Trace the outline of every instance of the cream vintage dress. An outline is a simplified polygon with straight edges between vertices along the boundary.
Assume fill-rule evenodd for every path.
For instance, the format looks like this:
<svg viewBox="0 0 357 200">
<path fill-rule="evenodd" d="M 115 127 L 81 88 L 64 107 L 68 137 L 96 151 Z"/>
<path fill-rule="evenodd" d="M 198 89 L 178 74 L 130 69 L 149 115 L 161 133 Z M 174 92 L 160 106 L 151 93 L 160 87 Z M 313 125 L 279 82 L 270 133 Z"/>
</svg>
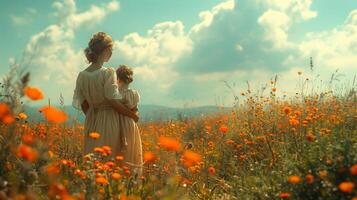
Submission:
<svg viewBox="0 0 357 200">
<path fill-rule="evenodd" d="M 122 99 L 122 95 L 119 93 L 116 74 L 113 68 L 102 67 L 92 72 L 84 70 L 79 73 L 76 82 L 75 90 L 74 91 L 72 104 L 76 109 L 81 110 L 81 103 L 85 100 L 89 103 L 89 109 L 86 115 L 84 127 L 84 154 L 92 153 L 95 147 L 110 146 L 112 151 L 111 156 L 122 155 L 122 150 L 125 143 L 120 131 L 121 126 L 119 122 L 122 116 L 108 103 L 108 99 L 115 99 L 119 101 Z M 101 136 L 97 139 L 93 139 L 89 137 L 89 133 L 96 132 Z"/>
<path fill-rule="evenodd" d="M 140 177 L 143 171 L 142 167 L 143 165 L 142 144 L 139 127 L 136 122 L 132 119 L 126 116 L 121 116 L 119 123 L 127 142 L 127 147 L 124 153 L 124 159 L 125 163 L 127 163 L 129 168 Z M 137 107 L 140 100 L 140 94 L 135 90 L 129 88 L 127 84 L 123 84 L 119 86 L 119 92 L 123 98 L 122 99 L 122 103 L 130 109 Z"/>
</svg>

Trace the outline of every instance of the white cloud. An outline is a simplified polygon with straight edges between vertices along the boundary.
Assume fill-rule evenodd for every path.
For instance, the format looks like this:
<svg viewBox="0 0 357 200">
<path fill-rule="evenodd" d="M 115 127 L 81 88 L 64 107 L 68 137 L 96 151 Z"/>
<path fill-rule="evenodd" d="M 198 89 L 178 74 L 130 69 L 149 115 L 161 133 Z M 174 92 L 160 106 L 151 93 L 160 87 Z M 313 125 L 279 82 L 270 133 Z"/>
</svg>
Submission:
<svg viewBox="0 0 357 200">
<path fill-rule="evenodd" d="M 279 49 L 291 48 L 291 43 L 289 43 L 288 38 L 288 33 L 287 33 L 290 27 L 290 23 L 291 23 L 290 19 L 285 13 L 278 11 L 270 10 L 269 8 L 269 10 L 265 12 L 262 16 L 258 18 L 258 23 L 264 28 L 265 32 L 265 37 L 267 40 L 272 42 L 274 48 Z"/>
<path fill-rule="evenodd" d="M 199 17 L 201 18 L 201 22 L 193 26 L 190 31 L 190 34 L 193 34 L 198 32 L 205 28 L 209 27 L 212 23 L 213 19 L 222 12 L 226 11 L 227 10 L 233 10 L 235 6 L 235 1 L 233 0 L 227 0 L 215 6 L 210 10 L 204 11 L 199 13 Z"/>
<path fill-rule="evenodd" d="M 32 74 L 31 84 L 43 86 L 46 97 L 57 98 L 62 91 L 63 96 L 67 97 L 67 103 L 70 103 L 73 93 L 76 77 L 82 66 L 85 66 L 85 57 L 83 53 L 83 49 L 75 50 L 72 45 L 72 44 L 75 39 L 75 32 L 80 27 L 85 27 L 96 24 L 102 20 L 106 15 L 115 10 L 118 9 L 118 5 L 113 1 L 100 7 L 92 5 L 88 11 L 78 12 L 74 0 L 65 0 L 62 2 L 56 2 L 52 4 L 56 11 L 54 15 L 58 18 L 58 23 L 50 25 L 40 32 L 32 36 L 25 49 L 25 60 L 26 66 Z"/>
</svg>

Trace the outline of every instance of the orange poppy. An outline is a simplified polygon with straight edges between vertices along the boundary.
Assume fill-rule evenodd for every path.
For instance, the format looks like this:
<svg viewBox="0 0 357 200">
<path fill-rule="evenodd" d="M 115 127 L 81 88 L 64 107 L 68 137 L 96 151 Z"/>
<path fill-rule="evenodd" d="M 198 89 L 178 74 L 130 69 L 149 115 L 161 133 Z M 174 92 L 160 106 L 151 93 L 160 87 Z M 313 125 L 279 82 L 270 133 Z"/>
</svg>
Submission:
<svg viewBox="0 0 357 200">
<path fill-rule="evenodd" d="M 351 193 L 353 191 L 354 187 L 354 183 L 352 182 L 343 182 L 339 184 L 339 189 L 344 192 L 349 193 Z"/>
<path fill-rule="evenodd" d="M 182 156 L 182 160 L 183 164 L 187 167 L 192 167 L 190 166 L 197 165 L 202 160 L 201 155 L 190 150 L 185 150 Z"/>
<path fill-rule="evenodd" d="M 351 174 L 353 175 L 357 175 L 357 164 L 354 164 L 350 169 Z"/>
<path fill-rule="evenodd" d="M 149 162 L 153 162 L 156 158 L 154 153 L 150 152 L 145 152 L 144 155 L 144 161 Z"/>
<path fill-rule="evenodd" d="M 309 174 L 305 176 L 305 179 L 308 184 L 311 184 L 314 180 L 314 176 L 310 174 Z"/>
<path fill-rule="evenodd" d="M 30 87 L 28 86 L 24 88 L 24 92 L 26 96 L 32 100 L 37 101 L 35 100 L 40 100 L 44 99 L 44 96 L 41 90 L 37 88 L 33 87 Z"/>
<path fill-rule="evenodd" d="M 31 147 L 24 144 L 22 144 L 18 147 L 17 152 L 17 157 L 26 159 L 27 161 L 31 162 L 35 162 L 37 160 L 38 156 L 38 152 L 34 149 Z"/>
<path fill-rule="evenodd" d="M 217 172 L 216 171 L 214 167 L 212 166 L 208 168 L 208 172 L 213 175 Z"/>
<path fill-rule="evenodd" d="M 39 111 L 42 112 L 47 120 L 47 121 L 55 123 L 64 123 L 67 119 L 68 118 L 67 114 L 63 111 L 51 106 L 45 106 L 41 108 L 40 107 Z"/>
<path fill-rule="evenodd" d="M 288 181 L 291 183 L 296 184 L 300 182 L 300 177 L 295 175 L 290 176 L 288 177 Z"/>
<path fill-rule="evenodd" d="M 93 132 L 89 134 L 89 137 L 93 139 L 96 139 L 100 138 L 100 134 L 96 132 Z"/>
<path fill-rule="evenodd" d="M 180 142 L 174 139 L 168 137 L 162 136 L 160 136 L 158 140 L 159 145 L 169 151 L 179 151 L 181 147 Z"/>
<path fill-rule="evenodd" d="M 109 183 L 107 179 L 103 177 L 99 176 L 101 177 L 97 177 L 96 179 L 96 183 L 103 185 L 107 185 Z"/>
</svg>

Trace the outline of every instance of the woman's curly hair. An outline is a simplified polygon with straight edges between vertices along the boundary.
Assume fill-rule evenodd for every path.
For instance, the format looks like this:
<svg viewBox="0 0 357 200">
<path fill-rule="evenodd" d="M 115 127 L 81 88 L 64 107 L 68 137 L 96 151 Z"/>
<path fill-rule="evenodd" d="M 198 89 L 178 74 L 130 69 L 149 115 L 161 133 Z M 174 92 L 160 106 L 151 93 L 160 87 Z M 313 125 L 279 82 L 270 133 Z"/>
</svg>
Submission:
<svg viewBox="0 0 357 200">
<path fill-rule="evenodd" d="M 113 46 L 113 41 L 111 37 L 111 36 L 104 32 L 98 32 L 94 34 L 93 35 L 88 44 L 88 46 L 84 51 L 87 59 L 89 63 L 93 63 L 96 62 L 99 56 L 105 49 L 109 47 L 112 48 Z"/>
<path fill-rule="evenodd" d="M 126 65 L 120 65 L 116 71 L 117 77 L 120 81 L 121 80 L 127 84 L 131 83 L 133 80 L 133 70 L 129 67 Z"/>
</svg>

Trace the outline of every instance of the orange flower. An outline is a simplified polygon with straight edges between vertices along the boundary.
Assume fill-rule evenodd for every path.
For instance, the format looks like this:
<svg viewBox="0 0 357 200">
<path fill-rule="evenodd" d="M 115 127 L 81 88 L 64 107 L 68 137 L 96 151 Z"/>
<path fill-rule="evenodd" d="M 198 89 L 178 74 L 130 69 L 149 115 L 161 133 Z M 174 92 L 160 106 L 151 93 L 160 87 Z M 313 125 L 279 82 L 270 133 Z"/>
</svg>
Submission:
<svg viewBox="0 0 357 200">
<path fill-rule="evenodd" d="M 219 129 L 221 133 L 226 133 L 228 131 L 228 127 L 224 126 L 221 126 Z"/>
<path fill-rule="evenodd" d="M 115 180 L 119 180 L 121 177 L 122 176 L 118 173 L 114 172 L 115 173 L 112 173 L 111 177 Z"/>
<path fill-rule="evenodd" d="M 296 184 L 300 182 L 300 177 L 295 175 L 290 176 L 288 177 L 288 181 L 291 183 Z"/>
<path fill-rule="evenodd" d="M 276 92 L 276 88 L 274 88 L 276 87 L 272 88 L 272 92 Z"/>
<path fill-rule="evenodd" d="M 34 149 L 29 146 L 22 144 L 18 147 L 17 152 L 17 157 L 26 159 L 27 161 L 31 162 L 35 162 L 37 160 L 38 156 L 38 152 Z"/>
<path fill-rule="evenodd" d="M 285 106 L 287 107 L 283 107 L 285 108 L 283 109 L 285 114 L 288 115 L 291 113 L 292 109 L 288 106 Z"/>
<path fill-rule="evenodd" d="M 52 163 L 45 167 L 45 171 L 49 174 L 58 174 L 60 173 L 60 169 L 57 164 Z"/>
<path fill-rule="evenodd" d="M 314 180 L 314 176 L 310 174 L 309 174 L 305 176 L 305 179 L 308 184 L 311 184 Z"/>
<path fill-rule="evenodd" d="M 212 166 L 211 165 L 208 169 L 208 172 L 213 175 L 217 172 L 216 171 L 214 167 Z"/>
<path fill-rule="evenodd" d="M 2 118 L 10 113 L 10 109 L 6 103 L 0 103 L 0 118 Z"/>
<path fill-rule="evenodd" d="M 160 136 L 158 140 L 159 145 L 166 149 L 166 150 L 171 151 L 179 151 L 181 147 L 180 142 L 176 140 L 168 137 L 162 136 Z"/>
<path fill-rule="evenodd" d="M 147 162 L 153 162 L 156 158 L 154 153 L 150 152 L 145 152 L 144 155 L 144 161 Z"/>
<path fill-rule="evenodd" d="M 279 196 L 281 198 L 288 198 L 292 195 L 289 193 L 280 193 Z"/>
<path fill-rule="evenodd" d="M 39 109 L 39 111 L 43 113 L 44 113 L 45 118 L 50 122 L 57 123 L 64 123 L 67 119 L 67 114 L 63 111 L 51 106 L 45 106 Z"/>
<path fill-rule="evenodd" d="M 13 115 L 9 114 L 5 115 L 2 119 L 2 120 L 5 124 L 9 124 L 13 123 L 15 119 Z"/>
<path fill-rule="evenodd" d="M 89 137 L 93 139 L 96 139 L 100 138 L 100 134 L 96 132 L 93 132 L 89 134 Z"/>
<path fill-rule="evenodd" d="M 33 137 L 33 135 L 29 133 L 25 133 L 27 134 L 22 135 L 22 141 L 23 141 L 28 144 L 32 144 L 34 140 Z"/>
<path fill-rule="evenodd" d="M 107 179 L 103 177 L 99 176 L 101 177 L 97 177 L 96 179 L 96 183 L 103 185 L 107 185 L 109 183 Z"/>
<path fill-rule="evenodd" d="M 316 137 L 312 134 L 310 133 L 306 135 L 306 139 L 311 142 L 315 140 Z"/>
<path fill-rule="evenodd" d="M 349 193 L 351 193 L 353 191 L 354 187 L 354 183 L 352 182 L 343 182 L 339 184 L 339 189 L 344 192 Z"/>
<path fill-rule="evenodd" d="M 124 157 L 123 156 L 117 156 L 114 158 L 118 161 L 120 161 L 124 160 Z"/>
<path fill-rule="evenodd" d="M 299 124 L 299 120 L 298 120 L 295 118 L 291 118 L 289 121 L 290 125 L 295 126 Z"/>
<path fill-rule="evenodd" d="M 33 87 L 30 87 L 28 86 L 24 88 L 24 92 L 26 96 L 32 100 L 37 101 L 35 100 L 40 100 L 44 99 L 44 96 L 41 90 L 37 88 Z"/>
<path fill-rule="evenodd" d="M 353 175 L 357 175 L 357 164 L 354 164 L 350 169 L 351 174 Z"/>
<path fill-rule="evenodd" d="M 183 164 L 187 167 L 192 167 L 190 166 L 197 165 L 202 160 L 201 155 L 190 150 L 185 150 L 183 154 L 182 159 Z"/>
<path fill-rule="evenodd" d="M 22 112 L 18 114 L 18 117 L 23 120 L 25 120 L 29 117 L 24 113 Z"/>
</svg>

